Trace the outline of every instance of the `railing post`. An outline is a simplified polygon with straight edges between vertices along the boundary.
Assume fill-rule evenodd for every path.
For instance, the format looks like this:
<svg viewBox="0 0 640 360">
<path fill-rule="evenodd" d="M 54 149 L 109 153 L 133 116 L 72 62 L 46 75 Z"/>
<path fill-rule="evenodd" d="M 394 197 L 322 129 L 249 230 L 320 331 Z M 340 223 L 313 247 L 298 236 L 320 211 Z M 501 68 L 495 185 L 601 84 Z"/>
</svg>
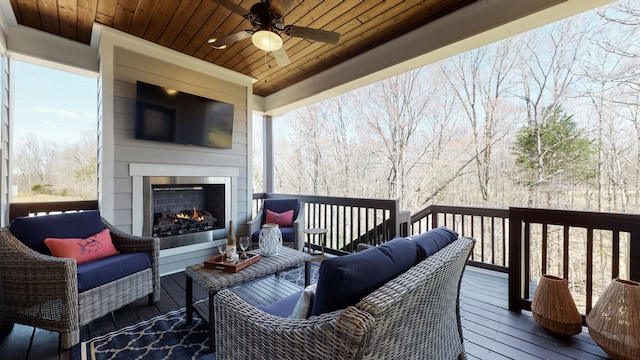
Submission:
<svg viewBox="0 0 640 360">
<path fill-rule="evenodd" d="M 511 208 L 509 208 L 509 286 L 508 292 L 509 296 L 509 310 L 515 312 L 521 313 L 521 306 L 520 306 L 522 290 L 522 274 L 522 255 L 523 251 L 522 246 L 522 240 L 521 236 L 522 232 L 521 228 L 523 219 L 521 213 Z"/>
<path fill-rule="evenodd" d="M 438 227 L 438 215 L 439 213 L 436 206 L 432 206 L 433 210 L 431 214 L 431 228 L 434 229 Z"/>
<path fill-rule="evenodd" d="M 398 225 L 400 229 L 398 236 L 402 236 L 405 237 L 413 235 L 409 233 L 409 230 L 411 218 L 411 212 L 407 210 L 402 210 L 399 212 L 398 221 Z"/>
<path fill-rule="evenodd" d="M 393 209 L 390 213 L 390 224 L 392 224 L 393 225 L 392 234 L 388 234 L 391 236 L 385 241 L 388 241 L 392 239 L 400 234 L 399 211 L 399 200 L 396 199 L 394 202 Z"/>
</svg>

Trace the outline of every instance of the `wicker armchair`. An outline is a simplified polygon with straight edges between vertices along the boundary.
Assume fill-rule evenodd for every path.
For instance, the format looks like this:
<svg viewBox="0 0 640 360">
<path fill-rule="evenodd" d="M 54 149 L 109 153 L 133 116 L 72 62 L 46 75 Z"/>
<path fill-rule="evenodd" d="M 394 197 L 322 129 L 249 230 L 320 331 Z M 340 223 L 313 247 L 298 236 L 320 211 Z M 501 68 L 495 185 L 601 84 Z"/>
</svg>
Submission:
<svg viewBox="0 0 640 360">
<path fill-rule="evenodd" d="M 13 323 L 18 323 L 54 331 L 60 332 L 61 345 L 65 348 L 69 348 L 78 343 L 80 327 L 148 294 L 150 304 L 160 299 L 159 261 L 159 242 L 157 238 L 147 238 L 132 236 L 121 231 L 102 219 L 103 226 L 109 229 L 114 246 L 121 253 L 144 252 L 150 254 L 152 267 L 83 292 L 78 293 L 77 267 L 75 259 L 54 257 L 34 251 L 13 235 L 8 228 L 0 228 L 0 324 L 3 329 L 10 328 Z"/>
<path fill-rule="evenodd" d="M 215 309 L 216 355 L 218 360 L 233 359 L 442 359 L 465 359 L 459 308 L 459 295 L 461 278 L 467 260 L 475 242 L 472 238 L 462 237 L 379 288 L 364 298 L 354 306 L 305 319 L 283 318 L 268 314 L 249 305 L 230 290 L 223 290 L 216 295 L 214 302 Z"/>
<path fill-rule="evenodd" d="M 254 243 L 258 242 L 259 234 L 260 230 L 266 219 L 266 209 L 278 212 L 282 212 L 288 210 L 294 210 L 294 220 L 291 227 L 286 227 L 280 226 L 283 238 L 283 245 L 291 247 L 297 250 L 303 250 L 305 241 L 303 232 L 304 230 L 304 205 L 294 198 L 285 198 L 281 199 L 266 199 L 263 203 L 258 212 L 253 220 L 247 223 L 249 236 L 251 236 Z"/>
</svg>

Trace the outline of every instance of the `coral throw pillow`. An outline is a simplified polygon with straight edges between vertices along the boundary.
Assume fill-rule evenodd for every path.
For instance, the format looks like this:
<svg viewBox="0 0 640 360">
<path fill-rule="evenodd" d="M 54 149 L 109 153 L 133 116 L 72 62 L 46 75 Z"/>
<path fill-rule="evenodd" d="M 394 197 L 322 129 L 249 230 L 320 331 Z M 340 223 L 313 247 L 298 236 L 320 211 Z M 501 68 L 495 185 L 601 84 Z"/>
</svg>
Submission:
<svg viewBox="0 0 640 360">
<path fill-rule="evenodd" d="M 266 212 L 266 216 L 265 223 L 272 223 L 281 226 L 289 227 L 293 225 L 293 218 L 294 210 L 289 210 L 282 213 L 277 213 L 267 209 Z"/>
<path fill-rule="evenodd" d="M 119 252 L 114 246 L 110 235 L 109 228 L 104 230 L 85 239 L 77 238 L 67 238 L 63 239 L 57 238 L 46 238 L 44 242 L 51 252 L 54 257 L 76 258 L 78 264 L 110 256 L 119 254 Z"/>
</svg>

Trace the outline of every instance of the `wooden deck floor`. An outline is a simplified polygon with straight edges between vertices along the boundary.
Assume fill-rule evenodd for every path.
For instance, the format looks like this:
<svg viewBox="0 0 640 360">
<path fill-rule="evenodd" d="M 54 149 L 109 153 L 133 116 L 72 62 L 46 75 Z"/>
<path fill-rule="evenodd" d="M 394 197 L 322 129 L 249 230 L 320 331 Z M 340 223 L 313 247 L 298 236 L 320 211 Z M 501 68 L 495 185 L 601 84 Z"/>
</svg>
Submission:
<svg viewBox="0 0 640 360">
<path fill-rule="evenodd" d="M 515 314 L 507 310 L 507 275 L 490 271 L 468 267 L 465 273 L 461 290 L 461 312 L 466 351 L 470 359 L 554 359 L 607 359 L 606 354 L 591 340 L 586 329 L 580 334 L 569 339 L 560 339 L 546 332 L 535 323 L 529 313 Z M 153 306 L 148 306 L 144 298 L 109 315 L 99 319 L 82 328 L 81 338 L 88 338 L 115 328 L 141 320 L 185 305 L 184 274 L 178 273 L 161 278 L 162 290 L 161 301 Z M 59 337 L 57 333 L 16 324 L 12 331 L 5 337 L 0 345 L 0 359 L 71 359 L 71 351 L 59 351 Z M 206 292 L 194 285 L 194 298 L 199 299 L 206 297 Z M 267 286 L 270 292 L 277 292 L 277 286 Z"/>
</svg>

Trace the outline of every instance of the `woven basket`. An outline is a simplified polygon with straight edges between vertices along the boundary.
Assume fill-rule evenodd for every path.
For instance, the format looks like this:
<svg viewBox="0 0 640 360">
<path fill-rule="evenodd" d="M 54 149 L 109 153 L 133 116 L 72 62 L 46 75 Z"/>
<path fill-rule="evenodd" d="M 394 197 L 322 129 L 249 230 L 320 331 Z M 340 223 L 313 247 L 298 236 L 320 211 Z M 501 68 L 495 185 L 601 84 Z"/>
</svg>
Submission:
<svg viewBox="0 0 640 360">
<path fill-rule="evenodd" d="M 640 359 L 640 283 L 616 278 L 606 289 L 586 318 L 590 336 L 612 359 Z"/>
<path fill-rule="evenodd" d="M 541 278 L 535 293 L 531 307 L 534 320 L 544 329 L 556 335 L 565 337 L 575 335 L 582 331 L 582 318 L 569 291 L 567 280 L 554 276 L 544 274 Z"/>
</svg>

